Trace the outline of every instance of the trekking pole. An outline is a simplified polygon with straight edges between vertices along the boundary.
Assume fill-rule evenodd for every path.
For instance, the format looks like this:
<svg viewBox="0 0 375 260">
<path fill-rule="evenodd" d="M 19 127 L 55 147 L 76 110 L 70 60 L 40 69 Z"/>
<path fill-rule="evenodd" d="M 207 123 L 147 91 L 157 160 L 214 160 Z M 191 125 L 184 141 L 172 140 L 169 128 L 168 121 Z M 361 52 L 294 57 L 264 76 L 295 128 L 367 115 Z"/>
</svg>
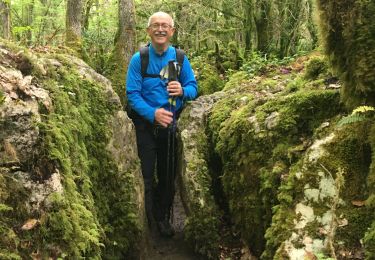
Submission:
<svg viewBox="0 0 375 260">
<path fill-rule="evenodd" d="M 170 111 L 173 113 L 172 124 L 168 126 L 167 157 L 167 175 L 166 177 L 167 191 L 169 195 L 172 199 L 172 203 L 170 211 L 170 217 L 173 223 L 173 199 L 172 195 L 174 194 L 174 189 L 175 167 L 175 143 L 176 121 L 176 97 L 169 97 Z M 178 81 L 178 74 L 177 63 L 172 60 L 168 62 L 168 82 L 174 81 Z M 171 157 L 170 152 L 173 152 Z M 170 148 L 172 144 L 172 149 Z"/>
</svg>

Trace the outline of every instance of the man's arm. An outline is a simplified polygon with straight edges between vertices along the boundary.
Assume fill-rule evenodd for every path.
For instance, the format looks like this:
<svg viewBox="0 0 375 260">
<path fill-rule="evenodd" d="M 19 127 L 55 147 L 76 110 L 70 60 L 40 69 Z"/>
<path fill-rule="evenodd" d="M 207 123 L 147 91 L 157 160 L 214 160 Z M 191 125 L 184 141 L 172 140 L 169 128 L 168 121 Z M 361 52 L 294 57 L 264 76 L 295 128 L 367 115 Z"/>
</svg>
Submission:
<svg viewBox="0 0 375 260">
<path fill-rule="evenodd" d="M 138 51 L 132 58 L 129 64 L 126 82 L 126 92 L 129 103 L 132 109 L 136 111 L 139 115 L 146 119 L 150 122 L 153 123 L 155 119 L 155 111 L 156 109 L 150 106 L 146 103 L 142 97 L 142 85 L 141 66 L 140 55 Z"/>
</svg>

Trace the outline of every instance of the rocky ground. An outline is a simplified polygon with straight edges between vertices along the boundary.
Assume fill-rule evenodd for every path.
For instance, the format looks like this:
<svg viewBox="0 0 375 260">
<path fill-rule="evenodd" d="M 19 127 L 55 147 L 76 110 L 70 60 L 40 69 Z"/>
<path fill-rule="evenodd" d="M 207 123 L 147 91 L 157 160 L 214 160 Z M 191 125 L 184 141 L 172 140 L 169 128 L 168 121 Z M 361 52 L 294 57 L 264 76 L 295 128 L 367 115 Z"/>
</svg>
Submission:
<svg viewBox="0 0 375 260">
<path fill-rule="evenodd" d="M 200 256 L 194 253 L 192 247 L 191 249 L 185 240 L 184 242 L 183 233 L 184 223 L 186 218 L 186 214 L 182 204 L 179 192 L 178 192 L 175 197 L 173 209 L 173 225 L 175 229 L 176 233 L 173 238 L 163 238 L 158 232 L 157 228 L 153 227 L 150 231 L 150 249 L 146 257 L 146 260 L 191 260 L 202 259 Z"/>
</svg>

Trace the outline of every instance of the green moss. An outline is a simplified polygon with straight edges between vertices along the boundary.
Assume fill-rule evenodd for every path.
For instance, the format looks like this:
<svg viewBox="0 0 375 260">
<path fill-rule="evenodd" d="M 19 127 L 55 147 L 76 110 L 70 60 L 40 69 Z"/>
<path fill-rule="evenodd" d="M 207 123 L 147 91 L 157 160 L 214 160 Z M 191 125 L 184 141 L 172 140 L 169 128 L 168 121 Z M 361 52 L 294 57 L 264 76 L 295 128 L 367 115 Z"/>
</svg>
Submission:
<svg viewBox="0 0 375 260">
<path fill-rule="evenodd" d="M 369 196 L 366 202 L 366 206 L 369 208 L 371 219 L 372 224 L 367 230 L 363 240 L 366 251 L 366 259 L 371 259 L 375 257 L 375 200 L 375 124 L 372 122 L 369 133 L 369 141 L 371 148 L 371 164 L 369 168 L 369 172 L 367 180 L 367 183 L 369 191 Z"/>
<path fill-rule="evenodd" d="M 194 59 L 191 62 L 192 67 L 195 73 L 199 88 L 198 87 L 199 95 L 205 95 L 210 94 L 223 89 L 224 85 L 224 79 L 220 77 L 215 67 L 210 64 L 206 62 L 205 63 L 204 57 L 198 57 Z"/>
<path fill-rule="evenodd" d="M 339 131 L 338 137 L 330 144 L 325 147 L 330 153 L 335 155 L 335 158 L 330 157 L 321 159 L 321 163 L 331 171 L 334 172 L 340 168 L 346 172 L 345 177 L 346 181 L 345 188 L 342 195 L 343 199 L 360 200 L 364 200 L 367 193 L 366 181 L 371 160 L 370 155 L 370 146 L 366 138 L 367 132 L 369 127 L 368 123 L 362 123 L 344 128 Z"/>
<path fill-rule="evenodd" d="M 300 90 L 304 88 L 306 84 L 306 82 L 303 77 L 297 77 L 297 78 L 288 83 L 286 89 L 287 92 L 295 92 Z"/>
<path fill-rule="evenodd" d="M 62 65 L 58 67 L 46 64 L 40 65 L 37 56 L 14 46 L 8 47 L 18 53 L 16 63 L 25 67 L 18 68 L 26 75 L 32 74 L 41 86 L 48 90 L 53 102 L 52 108 L 48 110 L 41 103 L 42 122 L 38 124 L 40 135 L 39 147 L 40 152 L 30 169 L 34 169 L 34 165 L 50 166 L 51 169 L 58 168 L 62 177 L 63 193 L 52 193 L 47 200 L 48 207 L 34 216 L 41 224 L 32 230 L 20 232 L 12 227 L 18 227 L 31 215 L 26 206 L 27 196 L 23 190 L 12 182 L 13 178 L 6 179 L 6 173 L 0 173 L 0 229 L 2 234 L 7 234 L 0 238 L 0 259 L 26 259 L 34 252 L 38 252 L 41 258 L 98 259 L 119 259 L 130 258 L 132 253 L 139 249 L 137 244 L 141 229 L 136 213 L 138 207 L 135 203 L 136 191 L 135 171 L 140 167 L 136 161 L 125 170 L 120 170 L 107 150 L 107 144 L 112 135 L 109 119 L 116 111 L 121 110 L 121 106 L 108 100 L 108 94 L 102 85 L 83 78 L 69 56 L 61 54 L 40 54 L 41 58 L 58 60 Z M 37 175 L 42 181 L 50 177 L 50 171 L 41 171 L 46 174 Z"/>
<path fill-rule="evenodd" d="M 348 2 L 335 0 L 322 0 L 317 1 L 320 12 L 320 26 L 322 38 L 325 46 L 325 50 L 335 73 L 339 76 L 343 83 L 342 98 L 350 109 L 360 105 L 375 105 L 375 20 L 372 18 L 375 11 L 375 3 L 370 0 L 356 0 Z"/>
<path fill-rule="evenodd" d="M 230 76 L 230 77 L 228 81 L 225 85 L 223 89 L 224 90 L 229 90 L 237 87 L 242 83 L 246 82 L 249 78 L 247 73 L 243 71 L 239 71 Z"/>
<path fill-rule="evenodd" d="M 306 65 L 304 76 L 305 79 L 308 80 L 315 80 L 319 78 L 319 77 L 323 77 L 327 75 L 328 73 L 328 63 L 325 57 L 315 57 L 311 59 L 310 59 L 308 63 Z"/>
<path fill-rule="evenodd" d="M 234 74 L 225 88 L 230 94 L 215 104 L 209 116 L 208 127 L 208 135 L 213 148 L 212 157 L 219 156 L 223 168 L 210 175 L 221 180 L 225 197 L 228 201 L 229 212 L 236 227 L 240 230 L 242 239 L 249 245 L 253 253 L 258 256 L 262 255 L 263 259 L 284 258 L 285 254 L 280 244 L 289 239 L 295 225 L 294 220 L 296 216 L 294 210 L 296 201 L 305 201 L 304 189 L 307 183 L 313 188 L 319 188 L 320 182 L 330 178 L 327 176 L 317 176 L 317 172 L 324 172 L 323 168 L 318 165 L 305 166 L 301 160 L 312 138 L 321 138 L 334 131 L 332 127 L 342 110 L 339 100 L 339 91 L 325 90 L 324 78 L 328 75 L 327 64 L 323 58 L 316 58 L 308 65 L 306 74 L 293 79 L 285 91 L 275 94 L 269 99 L 254 91 L 266 85 L 271 87 L 278 83 L 272 80 L 260 81 L 262 86 L 258 88 L 244 77 L 242 73 Z M 350 130 L 338 132 L 339 138 L 326 147 L 333 156 L 321 158 L 319 162 L 329 169 L 335 179 L 339 168 L 344 170 L 346 187 L 339 193 L 346 206 L 340 205 L 337 210 L 337 215 L 346 218 L 349 222 L 348 227 L 342 228 L 337 232 L 337 241 L 343 241 L 344 246 L 337 247 L 341 249 L 345 247 L 355 250 L 360 246 L 360 242 L 372 220 L 370 212 L 366 207 L 356 208 L 351 204 L 353 200 L 365 200 L 369 189 L 366 184 L 368 170 L 371 160 L 370 147 L 366 140 L 368 127 L 357 127 L 354 135 Z M 332 198 L 327 197 L 320 201 L 311 201 L 315 215 L 322 217 L 333 205 Z M 316 220 L 307 225 L 306 232 L 313 237 L 321 238 L 319 231 L 320 223 Z M 368 229 L 367 234 L 369 252 L 373 247 L 374 229 Z M 345 236 L 349 229 L 353 227 L 353 233 Z M 365 223 L 366 227 L 358 226 L 358 223 Z M 303 180 L 299 179 L 301 172 L 303 170 Z M 240 89 L 243 97 L 236 94 Z M 375 202 L 375 194 L 371 197 Z"/>
<path fill-rule="evenodd" d="M 334 91 L 302 91 L 268 100 L 263 104 L 248 97 L 246 102 L 234 95 L 220 101 L 213 107 L 209 122 L 209 128 L 211 132 L 212 142 L 223 163 L 223 171 L 222 182 L 225 195 L 228 199 L 229 210 L 235 224 L 241 231 L 241 236 L 250 246 L 255 255 L 261 256 L 265 245 L 264 235 L 271 222 L 273 213 L 272 208 L 283 200 L 289 207 L 294 199 L 294 194 L 284 193 L 278 195 L 278 188 L 283 177 L 287 175 L 292 162 L 297 161 L 302 154 L 300 146 L 300 137 L 312 136 L 314 131 L 320 124 L 340 111 L 338 92 Z M 292 219 L 285 222 L 291 223 Z M 290 189 L 294 189 L 293 184 Z"/>
<path fill-rule="evenodd" d="M 186 172 L 182 175 L 183 183 L 183 187 L 182 192 L 186 197 L 188 211 L 187 214 L 188 215 L 184 229 L 184 235 L 187 241 L 191 244 L 195 251 L 211 259 L 215 259 L 218 257 L 220 236 L 219 231 L 219 227 L 221 216 L 215 203 L 211 188 L 212 179 L 209 174 L 208 155 L 208 149 L 209 147 L 204 129 L 200 129 L 190 132 L 189 142 L 192 139 L 196 149 L 191 156 L 186 165 Z M 181 129 L 185 128 L 186 124 L 190 124 L 189 111 L 185 111 L 181 116 L 179 123 Z"/>
<path fill-rule="evenodd" d="M 277 80 L 271 79 L 267 79 L 263 81 L 262 80 L 261 86 L 262 84 L 262 89 L 268 90 L 268 91 L 273 89 L 277 86 L 278 82 Z"/>
<path fill-rule="evenodd" d="M 213 215 L 213 209 L 205 207 L 200 206 L 195 208 L 191 215 L 186 219 L 184 231 L 185 238 L 191 243 L 195 251 L 205 256 L 209 259 L 216 259 L 218 255 L 219 249 L 219 241 L 220 239 L 218 231 L 219 227 L 219 219 L 217 218 L 217 214 Z"/>
<path fill-rule="evenodd" d="M 343 241 L 345 249 L 355 249 L 361 247 L 361 242 L 370 224 L 374 217 L 369 214 L 369 209 L 365 207 L 357 207 L 352 205 L 352 201 L 364 201 L 368 194 L 368 189 L 366 184 L 371 158 L 370 146 L 366 137 L 368 135 L 369 123 L 359 123 L 339 130 L 336 138 L 333 142 L 326 146 L 326 148 L 332 156 L 321 159 L 321 163 L 327 167 L 332 173 L 339 169 L 343 169 L 345 173 L 345 187 L 339 196 L 345 201 L 345 206 L 341 206 L 338 210 L 338 215 L 344 216 L 348 221 L 349 225 L 345 227 L 338 229 L 336 236 L 338 241 Z"/>
<path fill-rule="evenodd" d="M 23 247 L 20 240 L 24 239 L 24 234 L 17 232 L 16 228 L 19 223 L 25 220 L 27 211 L 24 204 L 20 203 L 20 202 L 25 200 L 27 193 L 20 183 L 8 171 L 3 168 L 0 168 L 0 234 L 2 234 L 0 238 L 0 259 L 21 259 L 26 256 L 19 252 L 19 248 Z"/>
<path fill-rule="evenodd" d="M 46 237 L 47 242 L 61 246 L 66 255 L 74 258 L 82 256 L 89 257 L 97 257 L 101 255 L 118 259 L 123 258 L 131 250 L 132 242 L 139 236 L 140 228 L 134 213 L 136 205 L 132 204 L 131 196 L 135 193 L 134 180 L 131 172 L 119 172 L 107 151 L 106 147 L 111 133 L 108 127 L 109 116 L 113 114 L 115 109 L 120 109 L 108 103 L 101 87 L 94 82 L 82 81 L 74 71 L 62 68 L 58 71 L 61 79 L 60 85 L 51 81 L 46 84 L 46 88 L 50 91 L 54 101 L 54 113 L 48 114 L 47 119 L 42 125 L 42 130 L 47 159 L 56 161 L 61 167 L 63 171 L 65 192 L 63 197 L 56 196 L 51 199 L 54 210 L 48 215 L 46 223 L 42 228 Z M 63 63 L 64 58 L 57 56 Z M 102 253 L 102 245 L 105 245 L 105 249 Z"/>
<path fill-rule="evenodd" d="M 353 208 L 350 204 L 350 206 L 340 209 L 339 212 L 340 215 L 345 217 L 348 221 L 349 225 L 339 228 L 336 233 L 337 241 L 339 241 L 343 244 L 337 247 L 338 251 L 340 248 L 351 251 L 355 251 L 362 247 L 362 239 L 370 226 L 372 221 L 373 221 L 373 217 L 370 210 L 365 207 Z"/>
</svg>

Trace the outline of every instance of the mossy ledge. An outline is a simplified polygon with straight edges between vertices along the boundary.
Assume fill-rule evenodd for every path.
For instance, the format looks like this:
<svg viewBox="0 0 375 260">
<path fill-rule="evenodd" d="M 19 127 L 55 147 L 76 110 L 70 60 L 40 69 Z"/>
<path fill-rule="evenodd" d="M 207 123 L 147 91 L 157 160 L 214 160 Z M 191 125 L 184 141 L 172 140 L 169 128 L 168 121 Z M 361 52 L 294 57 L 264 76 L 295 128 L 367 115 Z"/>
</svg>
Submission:
<svg viewBox="0 0 375 260">
<path fill-rule="evenodd" d="M 25 259 L 29 257 L 72 259 L 119 259 L 140 257 L 139 245 L 143 237 L 144 221 L 142 184 L 139 163 L 137 158 L 133 125 L 123 111 L 119 99 L 113 91 L 108 80 L 97 74 L 80 60 L 54 49 L 47 53 L 33 53 L 2 41 L 0 55 L 2 60 L 7 62 L 1 64 L 1 72 L 8 80 L 8 88 L 2 90 L 0 109 L 1 113 L 0 130 L 1 149 L 0 184 L 0 230 L 3 235 L 0 239 L 0 259 Z M 11 135 L 31 136 L 31 141 L 17 142 Z M 16 127 L 22 123 L 27 126 L 22 132 Z"/>
</svg>

